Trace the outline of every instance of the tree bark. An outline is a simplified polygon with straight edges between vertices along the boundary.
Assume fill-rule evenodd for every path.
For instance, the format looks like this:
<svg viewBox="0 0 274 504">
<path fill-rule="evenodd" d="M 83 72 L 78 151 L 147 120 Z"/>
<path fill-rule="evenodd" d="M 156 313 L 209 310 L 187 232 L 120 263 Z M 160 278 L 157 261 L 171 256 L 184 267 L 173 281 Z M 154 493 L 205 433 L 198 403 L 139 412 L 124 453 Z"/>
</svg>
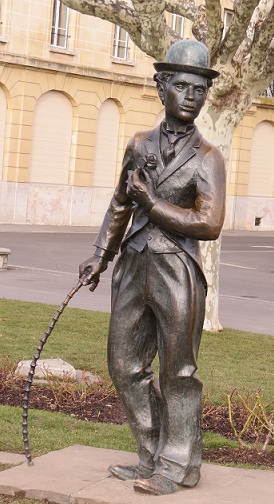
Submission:
<svg viewBox="0 0 274 504">
<path fill-rule="evenodd" d="M 228 170 L 230 155 L 235 124 L 241 121 L 241 111 L 237 113 L 233 108 L 225 114 L 216 110 L 210 102 L 212 98 L 209 94 L 209 99 L 202 110 L 201 114 L 196 122 L 199 129 L 208 141 L 219 148 L 224 158 L 227 169 Z M 204 329 L 213 332 L 217 332 L 222 330 L 222 326 L 219 320 L 219 274 L 220 260 L 221 236 L 218 240 L 210 242 L 200 242 L 200 245 L 205 275 L 208 283 L 208 292 L 206 302 L 206 313 Z"/>
</svg>

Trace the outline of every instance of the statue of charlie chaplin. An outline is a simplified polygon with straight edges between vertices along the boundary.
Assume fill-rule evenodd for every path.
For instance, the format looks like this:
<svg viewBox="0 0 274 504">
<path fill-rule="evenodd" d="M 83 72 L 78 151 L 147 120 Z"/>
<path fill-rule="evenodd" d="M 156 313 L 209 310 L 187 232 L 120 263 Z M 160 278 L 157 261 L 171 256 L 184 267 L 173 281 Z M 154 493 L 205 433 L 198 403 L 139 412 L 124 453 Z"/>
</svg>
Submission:
<svg viewBox="0 0 274 504">
<path fill-rule="evenodd" d="M 154 495 L 169 494 L 179 490 L 181 486 L 194 487 L 200 478 L 202 444 L 201 429 L 201 404 L 202 384 L 195 375 L 197 367 L 196 362 L 204 320 L 206 289 L 206 282 L 202 269 L 198 240 L 214 240 L 218 238 L 224 219 L 225 191 L 225 174 L 223 158 L 216 148 L 203 139 L 194 122 L 205 102 L 212 80 L 220 74 L 209 68 L 209 55 L 206 46 L 196 41 L 180 40 L 170 47 L 165 62 L 153 64 L 157 72 L 154 77 L 160 98 L 165 106 L 165 118 L 159 126 L 151 131 L 137 132 L 126 148 L 120 179 L 96 240 L 94 255 L 80 266 L 80 275 L 87 274 L 86 284 L 91 284 L 91 291 L 97 286 L 100 274 L 121 248 L 121 254 L 113 271 L 112 306 L 108 344 L 108 357 L 109 371 L 126 413 L 129 424 L 138 444 L 139 465 L 133 466 L 110 466 L 109 471 L 118 478 L 135 480 L 134 490 Z M 160 364 L 159 389 L 155 385 L 151 364 L 158 351 Z M 129 220 L 133 214 L 132 226 L 123 240 Z"/>
</svg>

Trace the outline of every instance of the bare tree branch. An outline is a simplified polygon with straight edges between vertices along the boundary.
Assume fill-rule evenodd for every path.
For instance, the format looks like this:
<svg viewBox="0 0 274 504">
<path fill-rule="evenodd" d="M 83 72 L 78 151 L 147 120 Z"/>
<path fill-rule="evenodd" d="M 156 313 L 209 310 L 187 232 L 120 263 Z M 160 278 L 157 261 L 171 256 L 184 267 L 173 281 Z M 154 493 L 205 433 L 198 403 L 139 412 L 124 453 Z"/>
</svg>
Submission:
<svg viewBox="0 0 274 504">
<path fill-rule="evenodd" d="M 220 0 L 205 0 L 205 6 L 207 14 L 207 21 L 208 31 L 206 39 L 206 44 L 210 52 L 211 56 L 211 62 L 214 58 L 214 54 L 217 52 L 222 39 L 223 27 L 222 17 L 221 15 L 222 11 L 221 7 Z"/>
<path fill-rule="evenodd" d="M 121 0 L 61 0 L 63 4 L 70 8 L 85 14 L 106 19 L 112 22 L 116 21 L 125 22 L 132 22 L 136 25 L 139 25 L 138 18 L 133 8 L 129 4 L 128 2 Z"/>
<path fill-rule="evenodd" d="M 142 0 L 132 0 L 132 3 L 138 16 L 141 28 L 141 42 L 140 49 L 157 59 L 163 59 L 167 49 L 172 42 L 171 38 L 171 31 L 167 29 L 166 21 L 164 13 L 165 11 L 165 0 L 152 1 Z"/>
<path fill-rule="evenodd" d="M 220 50 L 219 56 L 221 64 L 231 61 L 244 38 L 254 10 L 256 6 L 260 3 L 260 0 L 240 0 L 234 3 L 235 9 L 234 16 L 231 22 L 230 28 L 227 32 Z"/>
<path fill-rule="evenodd" d="M 250 55 L 249 68 L 251 73 L 255 72 L 259 76 L 266 71 L 268 64 L 268 54 L 270 47 L 271 42 L 273 38 L 274 28 L 274 7 L 273 5 L 267 17 L 263 23 L 260 28 L 255 34 L 254 41 L 251 47 Z"/>
<path fill-rule="evenodd" d="M 271 78 L 271 80 L 274 80 L 274 43 L 272 40 L 269 51 L 267 60 L 267 70 L 266 68 L 267 73 Z"/>
<path fill-rule="evenodd" d="M 273 4 L 273 0 L 261 0 L 257 7 L 254 10 L 251 20 L 247 29 L 246 36 L 243 41 L 243 42 L 239 44 L 239 47 L 234 57 L 234 58 L 240 65 L 243 60 L 250 56 L 250 52 L 255 36 L 259 31 L 262 24 L 266 19 Z"/>
<path fill-rule="evenodd" d="M 182 0 L 166 0 L 165 3 L 165 10 L 170 13 L 177 14 L 183 16 L 191 21 L 195 22 L 197 12 L 199 11 L 199 6 L 198 8 L 195 4 L 195 0 L 191 0 L 187 2 L 183 2 Z"/>
<path fill-rule="evenodd" d="M 195 20 L 192 26 L 192 32 L 195 38 L 199 41 L 206 43 L 206 41 L 208 34 L 208 29 L 207 14 L 206 9 L 204 5 L 200 5 L 199 9 L 197 11 L 195 18 Z"/>
<path fill-rule="evenodd" d="M 180 15 L 188 19 L 193 22 L 192 31 L 195 38 L 200 41 L 205 42 L 208 34 L 207 17 L 206 9 L 204 5 L 196 6 L 195 1 L 191 1 L 185 2 L 181 0 L 166 0 L 165 5 L 165 10 L 171 13 Z"/>
</svg>

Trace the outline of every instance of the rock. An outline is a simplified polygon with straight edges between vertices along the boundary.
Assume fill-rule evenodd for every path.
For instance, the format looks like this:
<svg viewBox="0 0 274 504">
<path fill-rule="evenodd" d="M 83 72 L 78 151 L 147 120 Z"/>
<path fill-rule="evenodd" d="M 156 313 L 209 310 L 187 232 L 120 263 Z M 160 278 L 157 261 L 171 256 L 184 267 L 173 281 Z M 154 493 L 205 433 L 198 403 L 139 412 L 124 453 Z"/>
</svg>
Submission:
<svg viewBox="0 0 274 504">
<path fill-rule="evenodd" d="M 95 375 L 92 373 L 88 371 L 76 370 L 76 378 L 77 382 L 78 382 L 85 385 L 96 383 L 100 383 L 101 381 L 101 379 L 99 375 Z"/>
<path fill-rule="evenodd" d="M 76 381 L 76 371 L 74 367 L 60 358 L 55 358 L 51 359 L 39 359 L 37 363 L 34 378 L 46 379 L 48 374 L 52 376 L 58 377 L 62 377 L 66 376 Z M 30 370 L 30 365 L 32 361 L 28 360 L 24 360 L 19 362 L 16 370 L 21 376 L 27 377 Z"/>
</svg>

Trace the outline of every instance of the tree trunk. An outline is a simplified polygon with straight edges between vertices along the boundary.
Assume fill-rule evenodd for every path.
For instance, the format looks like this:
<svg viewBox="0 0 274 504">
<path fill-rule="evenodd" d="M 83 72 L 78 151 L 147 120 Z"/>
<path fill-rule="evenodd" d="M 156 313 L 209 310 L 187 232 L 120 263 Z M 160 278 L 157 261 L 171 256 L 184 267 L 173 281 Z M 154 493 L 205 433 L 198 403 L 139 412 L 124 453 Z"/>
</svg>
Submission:
<svg viewBox="0 0 274 504">
<path fill-rule="evenodd" d="M 209 100 L 202 110 L 201 114 L 196 122 L 199 129 L 206 139 L 219 149 L 224 157 L 226 168 L 228 171 L 234 128 L 238 125 L 242 118 L 242 111 L 237 112 L 233 109 L 218 113 L 212 106 Z M 208 242 L 200 242 L 203 266 L 208 285 L 208 291 L 206 305 L 206 313 L 204 329 L 213 332 L 217 332 L 222 330 L 222 326 L 219 320 L 219 271 L 220 259 L 221 237 L 217 240 Z M 231 119 L 233 114 L 233 121 Z"/>
</svg>

